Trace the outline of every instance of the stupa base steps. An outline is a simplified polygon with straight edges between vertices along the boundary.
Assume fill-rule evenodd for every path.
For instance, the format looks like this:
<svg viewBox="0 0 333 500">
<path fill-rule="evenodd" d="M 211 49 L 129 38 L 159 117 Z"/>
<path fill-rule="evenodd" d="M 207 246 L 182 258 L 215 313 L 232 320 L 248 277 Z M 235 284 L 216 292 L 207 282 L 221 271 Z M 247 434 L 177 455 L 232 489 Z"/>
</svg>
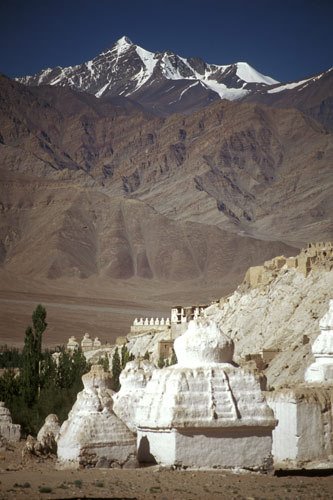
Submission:
<svg viewBox="0 0 333 500">
<path fill-rule="evenodd" d="M 209 428 L 205 429 L 166 429 L 162 430 L 138 429 L 137 440 L 137 458 L 140 463 L 155 463 L 165 466 L 204 468 L 237 468 L 261 471 L 271 471 L 273 463 L 271 452 L 272 444 L 272 428 L 263 429 L 263 428 L 216 429 Z"/>
</svg>

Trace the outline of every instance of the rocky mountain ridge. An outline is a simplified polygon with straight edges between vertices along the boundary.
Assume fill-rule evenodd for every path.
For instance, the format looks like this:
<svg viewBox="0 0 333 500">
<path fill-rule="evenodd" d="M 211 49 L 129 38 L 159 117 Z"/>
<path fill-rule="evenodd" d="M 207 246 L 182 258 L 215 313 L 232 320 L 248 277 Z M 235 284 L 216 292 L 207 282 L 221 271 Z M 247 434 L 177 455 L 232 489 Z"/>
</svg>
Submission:
<svg viewBox="0 0 333 500">
<path fill-rule="evenodd" d="M 245 62 L 240 62 L 223 66 L 208 64 L 199 58 L 185 58 L 171 52 L 154 53 L 132 43 L 128 38 L 124 36 L 108 49 L 104 51 L 93 59 L 82 64 L 64 68 L 60 67 L 45 69 L 35 75 L 18 78 L 18 81 L 27 85 L 49 85 L 66 86 L 93 94 L 99 98 L 103 97 L 122 96 L 129 97 L 158 114 L 169 114 L 176 111 L 189 111 L 220 98 L 230 100 L 239 99 L 257 90 L 279 82 L 272 78 L 261 74 Z M 195 100 L 199 101 L 196 106 Z"/>
<path fill-rule="evenodd" d="M 220 99 L 235 100 L 248 100 L 280 107 L 297 107 L 330 128 L 333 126 L 332 67 L 323 73 L 295 81 L 280 83 L 270 77 L 261 74 L 245 62 L 223 65 L 209 64 L 197 57 L 184 58 L 170 51 L 153 53 L 133 43 L 126 37 L 122 37 L 109 48 L 91 60 L 76 66 L 48 68 L 34 75 L 19 77 L 18 81 L 30 86 L 46 85 L 63 86 L 90 93 L 99 98 L 108 99 L 117 96 L 127 97 L 155 115 L 166 116 L 176 112 L 188 114 Z"/>
<path fill-rule="evenodd" d="M 252 103 L 218 102 L 187 117 L 176 115 L 164 119 L 150 116 L 134 106 L 124 107 L 64 88 L 42 87 L 25 87 L 4 78 L 1 93 L 2 126 L 0 131 L 2 139 L 2 169 L 11 175 L 19 168 L 21 173 L 57 179 L 75 179 L 82 185 L 94 187 L 108 196 L 132 198 L 147 204 L 160 214 L 172 219 L 215 225 L 221 229 L 263 240 L 283 241 L 299 247 L 309 241 L 331 239 L 332 230 L 331 209 L 332 172 L 330 168 L 333 152 L 332 134 L 316 122 L 295 110 L 274 109 Z"/>
</svg>

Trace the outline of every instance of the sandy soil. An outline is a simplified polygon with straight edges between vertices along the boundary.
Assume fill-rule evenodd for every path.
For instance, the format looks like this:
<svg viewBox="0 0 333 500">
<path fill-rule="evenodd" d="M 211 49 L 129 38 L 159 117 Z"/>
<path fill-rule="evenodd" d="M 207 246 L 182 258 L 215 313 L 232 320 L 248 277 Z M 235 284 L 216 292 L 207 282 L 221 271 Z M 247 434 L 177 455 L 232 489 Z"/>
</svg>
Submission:
<svg viewBox="0 0 333 500">
<path fill-rule="evenodd" d="M 5 273 L 0 273 L 0 345 L 6 344 L 19 347 L 23 345 L 25 329 L 31 322 L 31 316 L 35 307 L 40 303 L 46 307 L 48 327 L 43 337 L 43 345 L 50 347 L 66 343 L 71 334 L 80 339 L 86 331 L 93 337 L 98 336 L 103 343 L 113 343 L 117 337 L 127 335 L 135 317 L 170 317 L 170 307 L 175 304 L 208 303 L 215 298 L 220 298 L 223 294 L 220 288 L 213 288 L 207 283 L 187 285 L 170 282 L 159 283 L 155 281 L 143 280 L 113 281 L 105 282 L 98 280 L 56 280 L 52 281 L 15 279 Z"/>
<path fill-rule="evenodd" d="M 221 470 L 169 470 L 156 466 L 137 469 L 122 469 L 56 470 L 56 463 L 54 459 L 41 460 L 36 458 L 22 464 L 21 456 L 22 442 L 0 452 L 0 500 L 33 499 L 77 499 L 81 498 L 108 499 L 159 499 L 163 500 L 216 499 L 295 499 L 328 499 L 333 497 L 333 476 L 295 476 L 291 475 L 282 477 L 252 473 L 233 473 Z"/>
</svg>

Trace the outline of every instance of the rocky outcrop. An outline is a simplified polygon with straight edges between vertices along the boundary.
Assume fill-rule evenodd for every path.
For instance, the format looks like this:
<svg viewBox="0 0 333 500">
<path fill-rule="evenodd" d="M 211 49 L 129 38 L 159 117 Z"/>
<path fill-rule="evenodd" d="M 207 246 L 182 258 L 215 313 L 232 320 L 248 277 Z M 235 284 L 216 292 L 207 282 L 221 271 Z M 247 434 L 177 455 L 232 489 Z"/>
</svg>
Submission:
<svg viewBox="0 0 333 500">
<path fill-rule="evenodd" d="M 262 353 L 263 349 L 274 352 L 275 356 L 266 363 L 265 374 L 270 388 L 303 382 L 305 369 L 314 361 L 311 349 L 311 342 L 318 336 L 319 318 L 323 316 L 327 310 L 333 287 L 333 272 L 321 268 L 315 269 L 305 276 L 296 269 L 283 266 L 269 282 L 253 289 L 243 285 L 227 298 L 221 300 L 220 304 L 212 306 L 204 311 L 208 316 L 216 320 L 227 333 L 235 342 L 235 358 L 237 362 L 243 363 L 247 355 Z"/>
<path fill-rule="evenodd" d="M 147 385 L 136 415 L 138 431 L 138 458 L 142 461 L 153 461 L 168 465 L 207 467 L 238 467 L 264 469 L 269 468 L 271 459 L 272 430 L 275 426 L 275 419 L 264 398 L 258 382 L 252 372 L 243 370 L 232 363 L 234 343 L 226 337 L 213 320 L 198 319 L 190 322 L 187 332 L 176 339 L 174 346 L 178 361 L 176 365 L 155 371 Z"/>
<path fill-rule="evenodd" d="M 13 424 L 9 409 L 6 408 L 4 402 L 0 402 L 0 437 L 4 439 L 9 442 L 16 442 L 20 440 L 21 434 L 21 426 L 17 424 Z"/>
<path fill-rule="evenodd" d="M 58 459 L 61 465 L 72 467 L 81 466 L 98 467 L 120 467 L 125 466 L 127 462 L 135 462 L 136 449 L 134 435 L 120 419 L 113 412 L 113 406 L 110 375 L 99 365 L 93 365 L 90 372 L 82 376 L 84 387 L 83 391 L 78 394 L 77 399 L 66 421 L 61 425 L 58 441 Z"/>
</svg>

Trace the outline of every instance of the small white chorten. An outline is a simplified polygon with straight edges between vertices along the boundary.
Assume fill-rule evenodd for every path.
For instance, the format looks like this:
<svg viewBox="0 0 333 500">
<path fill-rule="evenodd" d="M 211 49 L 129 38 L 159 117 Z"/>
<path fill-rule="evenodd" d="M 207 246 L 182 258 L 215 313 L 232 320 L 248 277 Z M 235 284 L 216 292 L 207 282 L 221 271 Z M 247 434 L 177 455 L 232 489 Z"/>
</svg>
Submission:
<svg viewBox="0 0 333 500">
<path fill-rule="evenodd" d="M 75 336 L 71 336 L 68 341 L 67 346 L 67 350 L 70 351 L 74 351 L 78 349 L 79 347 L 79 343 L 77 341 Z"/>
<path fill-rule="evenodd" d="M 18 424 L 13 424 L 9 409 L 5 407 L 5 403 L 0 401 L 0 436 L 4 438 L 10 442 L 19 442 L 21 435 L 21 426 Z"/>
<path fill-rule="evenodd" d="M 232 341 L 224 335 L 215 322 L 205 318 L 199 318 L 190 322 L 187 331 L 175 340 L 174 347 L 178 361 L 177 365 L 154 371 L 147 385 L 136 414 L 138 433 L 138 460 L 144 462 L 155 461 L 164 465 L 175 465 L 201 467 L 235 467 L 268 469 L 271 465 L 272 431 L 276 423 L 272 411 L 268 406 L 260 389 L 260 385 L 254 374 L 235 366 L 232 362 L 234 346 Z"/>
<path fill-rule="evenodd" d="M 57 440 L 60 429 L 59 421 L 57 415 L 53 414 L 49 414 L 46 418 L 44 423 L 37 435 L 37 441 L 42 442 L 43 442 L 48 435 L 52 435 L 52 436 L 56 442 Z"/>
<path fill-rule="evenodd" d="M 104 371 L 101 365 L 93 365 L 90 372 L 81 377 L 85 388 L 78 395 L 75 403 L 66 420 L 61 426 L 58 439 L 58 458 L 62 464 L 75 467 L 80 465 L 87 466 L 98 466 L 99 460 L 103 459 L 110 466 L 114 462 L 121 466 L 134 456 L 136 452 L 134 435 L 114 413 L 112 409 L 113 405 L 110 374 Z"/>
<path fill-rule="evenodd" d="M 93 342 L 93 348 L 96 349 L 100 348 L 102 344 L 99 338 L 97 337 L 96 336 Z"/>
<path fill-rule="evenodd" d="M 85 333 L 83 339 L 82 337 L 81 346 L 83 352 L 94 349 L 93 348 L 93 341 L 90 337 L 89 333 Z"/>
<path fill-rule="evenodd" d="M 145 387 L 150 379 L 155 366 L 148 360 L 137 359 L 126 363 L 126 366 L 121 373 L 119 379 L 121 386 L 120 390 L 113 395 L 113 409 L 115 413 L 128 427 L 132 432 L 136 433 L 136 428 L 135 417 L 138 404 L 144 392 Z"/>
<path fill-rule="evenodd" d="M 305 381 L 308 383 L 333 383 L 333 300 L 330 300 L 329 304 L 329 308 L 326 314 L 321 319 L 319 323 L 320 333 L 312 345 L 312 352 L 315 358 L 315 362 L 308 367 L 305 373 Z"/>
</svg>

